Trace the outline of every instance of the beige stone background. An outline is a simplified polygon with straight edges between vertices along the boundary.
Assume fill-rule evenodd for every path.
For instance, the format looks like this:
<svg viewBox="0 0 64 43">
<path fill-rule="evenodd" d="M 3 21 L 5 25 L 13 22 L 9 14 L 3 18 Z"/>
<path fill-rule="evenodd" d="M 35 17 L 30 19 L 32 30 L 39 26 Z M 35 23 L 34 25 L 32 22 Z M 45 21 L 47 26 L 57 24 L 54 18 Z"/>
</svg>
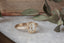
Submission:
<svg viewBox="0 0 64 43">
<path fill-rule="evenodd" d="M 43 6 L 44 4 L 44 0 L 0 0 L 0 10 L 5 10 L 9 12 L 9 11 L 13 11 L 11 12 L 16 11 L 23 11 L 23 10 L 31 8 L 36 9 L 40 11 L 42 11 Z"/>
<path fill-rule="evenodd" d="M 13 11 L 11 12 L 16 11 L 23 11 L 23 10 L 31 8 L 36 9 L 40 11 L 42 11 L 43 6 L 45 2 L 45 0 L 0 0 L 0 10 L 5 10 L 9 12 L 9 11 Z M 47 0 L 48 3 L 52 9 L 57 8 L 62 8 L 64 5 L 64 0 L 62 2 L 58 3 L 52 2 L 54 1 L 49 1 Z"/>
<path fill-rule="evenodd" d="M 39 10 L 41 12 L 45 12 L 43 10 L 43 6 L 45 2 L 45 0 L 0 0 L 0 8 L 1 12 L 21 12 L 27 9 L 31 9 L 29 8 Z M 58 3 L 51 1 L 47 0 L 48 4 L 51 8 L 51 10 L 58 9 L 60 9 L 64 7 L 64 0 L 61 1 L 63 2 L 58 2 Z M 20 15 L 22 14 L 10 13 L 5 13 L 3 14 L 1 15 Z"/>
</svg>

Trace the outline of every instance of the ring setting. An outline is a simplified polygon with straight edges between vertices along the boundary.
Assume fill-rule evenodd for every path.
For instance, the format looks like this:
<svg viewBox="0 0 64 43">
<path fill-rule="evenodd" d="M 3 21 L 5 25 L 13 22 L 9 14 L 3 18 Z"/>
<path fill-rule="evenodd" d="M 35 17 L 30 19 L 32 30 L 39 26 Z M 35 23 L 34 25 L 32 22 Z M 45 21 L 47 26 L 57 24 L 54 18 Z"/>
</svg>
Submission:
<svg viewBox="0 0 64 43">
<path fill-rule="evenodd" d="M 36 27 L 37 29 L 38 24 L 34 22 L 30 22 L 26 23 L 22 23 L 15 25 L 15 28 L 20 30 L 24 30 L 27 29 L 29 33 L 35 33 L 36 31 Z"/>
</svg>

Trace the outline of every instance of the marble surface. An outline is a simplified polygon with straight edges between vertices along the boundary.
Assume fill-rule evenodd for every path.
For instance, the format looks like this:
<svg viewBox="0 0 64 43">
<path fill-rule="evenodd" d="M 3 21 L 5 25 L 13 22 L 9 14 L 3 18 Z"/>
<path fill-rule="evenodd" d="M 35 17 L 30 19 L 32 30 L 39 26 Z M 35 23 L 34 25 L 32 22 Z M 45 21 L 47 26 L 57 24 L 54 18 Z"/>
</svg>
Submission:
<svg viewBox="0 0 64 43">
<path fill-rule="evenodd" d="M 19 17 L 15 16 L 11 16 L 13 17 L 8 17 L 0 18 L 0 32 L 1 32 L 11 39 L 12 40 L 16 42 L 17 43 L 64 43 L 64 31 L 62 30 L 63 26 L 61 26 L 61 32 L 57 33 L 58 32 L 53 31 L 54 29 L 57 25 L 49 22 L 47 21 L 36 21 L 30 18 L 33 18 L 30 16 L 17 16 Z M 17 24 L 22 23 L 29 22 L 32 21 L 38 23 L 37 32 L 33 34 L 31 34 L 24 30 L 25 31 L 20 30 L 16 30 L 14 26 Z"/>
</svg>

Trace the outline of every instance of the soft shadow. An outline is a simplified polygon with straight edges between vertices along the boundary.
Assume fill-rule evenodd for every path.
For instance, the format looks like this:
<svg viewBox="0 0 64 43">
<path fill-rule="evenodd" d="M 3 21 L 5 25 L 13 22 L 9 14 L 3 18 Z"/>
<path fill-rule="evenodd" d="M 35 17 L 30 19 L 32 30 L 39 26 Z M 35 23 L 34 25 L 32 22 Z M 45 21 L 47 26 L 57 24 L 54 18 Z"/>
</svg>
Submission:
<svg viewBox="0 0 64 43">
<path fill-rule="evenodd" d="M 42 26 L 38 26 L 38 33 L 42 33 L 46 32 Z"/>
<path fill-rule="evenodd" d="M 12 19 L 10 19 L 6 18 L 8 19 L 4 18 L 1 20 L 0 19 L 0 23 L 6 22 L 10 22 L 14 20 Z"/>
<path fill-rule="evenodd" d="M 61 31 L 64 32 L 64 27 L 62 27 Z"/>
</svg>

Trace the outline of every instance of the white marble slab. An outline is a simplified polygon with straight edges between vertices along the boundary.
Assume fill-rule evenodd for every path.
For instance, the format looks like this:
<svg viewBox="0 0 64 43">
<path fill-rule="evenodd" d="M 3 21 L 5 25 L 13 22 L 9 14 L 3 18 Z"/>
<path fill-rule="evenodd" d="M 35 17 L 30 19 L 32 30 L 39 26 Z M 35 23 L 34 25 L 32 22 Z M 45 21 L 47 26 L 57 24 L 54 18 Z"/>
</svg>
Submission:
<svg viewBox="0 0 64 43">
<path fill-rule="evenodd" d="M 0 32 L 4 33 L 5 35 L 17 43 L 64 43 L 64 30 L 63 32 L 61 28 L 61 32 L 57 33 L 58 32 L 53 31 L 54 29 L 57 25 L 49 22 L 47 21 L 36 21 L 30 18 L 32 17 L 28 16 L 17 16 L 19 17 L 15 16 L 17 17 L 13 16 L 14 17 L 4 17 L 3 20 L 0 20 L 1 24 L 0 22 Z M 37 33 L 31 34 L 26 31 L 21 31 L 23 30 L 20 31 L 15 29 L 14 27 L 15 25 L 20 23 L 29 22 L 29 21 L 33 21 L 39 24 L 37 30 L 38 28 L 37 32 L 38 31 Z"/>
</svg>

